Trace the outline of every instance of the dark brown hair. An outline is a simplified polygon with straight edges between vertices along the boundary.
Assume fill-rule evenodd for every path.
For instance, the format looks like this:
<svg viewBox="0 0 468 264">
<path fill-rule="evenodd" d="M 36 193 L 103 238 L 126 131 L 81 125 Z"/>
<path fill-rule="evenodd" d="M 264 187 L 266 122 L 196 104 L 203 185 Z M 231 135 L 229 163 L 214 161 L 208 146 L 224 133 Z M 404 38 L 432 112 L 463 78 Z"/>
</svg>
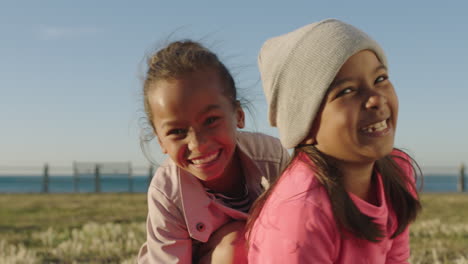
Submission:
<svg viewBox="0 0 468 264">
<path fill-rule="evenodd" d="M 373 218 L 361 213 L 344 188 L 340 170 L 334 165 L 334 159 L 321 152 L 313 145 L 308 145 L 295 148 L 293 157 L 285 170 L 290 166 L 300 153 L 304 153 L 311 161 L 311 167 L 314 171 L 314 175 L 320 182 L 326 190 L 329 196 L 331 202 L 332 210 L 341 234 L 345 231 L 349 232 L 359 238 L 365 239 L 373 242 L 377 242 L 384 237 L 383 228 L 384 228 L 373 222 Z M 418 213 L 421 209 L 421 205 L 418 199 L 413 193 L 417 195 L 416 187 L 412 181 L 405 173 L 404 168 L 399 166 L 396 160 L 400 160 L 413 170 L 415 178 L 421 175 L 421 170 L 414 160 L 401 150 L 396 150 L 402 154 L 396 155 L 390 154 L 379 160 L 375 164 L 376 171 L 381 174 L 387 201 L 390 203 L 389 207 L 393 208 L 397 218 L 398 226 L 395 232 L 390 237 L 394 238 L 405 230 L 410 223 L 415 220 Z M 259 197 L 251 209 L 250 217 L 247 223 L 247 229 L 248 235 L 250 238 L 250 232 L 265 203 L 279 181 L 280 176 L 263 195 Z M 410 160 L 405 159 L 401 156 L 408 156 Z"/>
</svg>

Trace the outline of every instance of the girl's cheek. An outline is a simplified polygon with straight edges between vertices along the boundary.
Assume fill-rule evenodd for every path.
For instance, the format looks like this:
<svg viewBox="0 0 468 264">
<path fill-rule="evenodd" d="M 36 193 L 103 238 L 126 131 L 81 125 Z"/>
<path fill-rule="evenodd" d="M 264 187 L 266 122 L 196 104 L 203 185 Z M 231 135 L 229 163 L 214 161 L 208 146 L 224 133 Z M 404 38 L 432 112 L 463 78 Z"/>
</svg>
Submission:
<svg viewBox="0 0 468 264">
<path fill-rule="evenodd" d="M 175 145 L 174 147 L 173 145 L 174 151 L 175 152 L 177 152 L 177 155 L 180 160 L 185 160 L 185 159 L 187 155 L 186 155 L 188 151 L 188 146 L 186 145 Z"/>
</svg>

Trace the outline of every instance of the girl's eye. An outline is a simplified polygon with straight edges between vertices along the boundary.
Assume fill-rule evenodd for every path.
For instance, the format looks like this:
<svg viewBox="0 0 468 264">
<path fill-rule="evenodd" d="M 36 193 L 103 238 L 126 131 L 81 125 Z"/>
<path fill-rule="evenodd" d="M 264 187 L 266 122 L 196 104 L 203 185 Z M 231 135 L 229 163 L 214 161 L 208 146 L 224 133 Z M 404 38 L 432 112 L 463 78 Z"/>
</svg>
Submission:
<svg viewBox="0 0 468 264">
<path fill-rule="evenodd" d="M 388 79 L 388 76 L 386 75 L 382 75 L 378 77 L 375 81 L 375 83 L 380 83 Z"/>
<path fill-rule="evenodd" d="M 216 122 L 219 118 L 220 117 L 210 117 L 206 119 L 205 123 L 206 125 L 210 125 Z"/>
<path fill-rule="evenodd" d="M 178 136 L 186 133 L 186 130 L 184 129 L 172 129 L 168 131 L 167 135 L 174 135 Z"/>
<path fill-rule="evenodd" d="M 336 97 L 340 97 L 347 94 L 351 93 L 353 90 L 354 89 L 347 87 L 349 88 L 342 89 L 336 96 Z"/>
</svg>

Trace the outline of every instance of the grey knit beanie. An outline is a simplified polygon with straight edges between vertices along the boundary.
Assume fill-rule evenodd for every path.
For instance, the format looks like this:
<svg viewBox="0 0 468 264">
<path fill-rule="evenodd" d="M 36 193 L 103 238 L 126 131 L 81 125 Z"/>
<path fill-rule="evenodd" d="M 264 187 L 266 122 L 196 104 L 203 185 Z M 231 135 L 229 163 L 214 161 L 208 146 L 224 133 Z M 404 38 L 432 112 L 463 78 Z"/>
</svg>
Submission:
<svg viewBox="0 0 468 264">
<path fill-rule="evenodd" d="M 281 142 L 285 148 L 293 148 L 303 141 L 309 133 L 322 101 L 328 89 L 342 65 L 346 62 L 348 58 L 362 50 L 373 50 L 382 64 L 387 65 L 387 60 L 381 47 L 365 33 L 353 26 L 335 19 L 328 19 L 307 25 L 287 34 L 272 38 L 266 41 L 262 47 L 258 59 L 259 66 L 264 90 L 269 107 L 269 120 L 271 125 L 278 127 Z"/>
</svg>

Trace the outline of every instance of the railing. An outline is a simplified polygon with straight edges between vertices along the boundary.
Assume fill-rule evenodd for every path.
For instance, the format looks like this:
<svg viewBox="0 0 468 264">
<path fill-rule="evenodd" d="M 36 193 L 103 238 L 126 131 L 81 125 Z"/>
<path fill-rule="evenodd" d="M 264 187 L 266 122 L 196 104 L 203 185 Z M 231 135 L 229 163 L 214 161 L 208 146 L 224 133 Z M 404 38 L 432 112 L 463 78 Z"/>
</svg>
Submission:
<svg viewBox="0 0 468 264">
<path fill-rule="evenodd" d="M 73 162 L 72 166 L 52 166 L 47 163 L 41 166 L 2 166 L 0 163 L 0 193 L 5 193 L 40 192 L 44 193 L 57 192 L 77 193 L 82 192 L 93 192 L 97 193 L 104 192 L 146 192 L 156 168 L 153 166 L 134 166 L 129 162 Z M 464 163 L 459 167 L 423 167 L 424 180 L 423 191 L 433 192 L 466 192 L 467 186 L 465 168 Z"/>
<path fill-rule="evenodd" d="M 155 171 L 155 166 L 134 166 L 129 162 L 73 162 L 72 166 L 52 166 L 47 163 L 42 166 L 0 166 L 0 193 L 11 192 L 40 192 L 44 193 L 55 192 L 94 192 L 98 193 L 103 192 L 145 192 L 151 180 Z"/>
</svg>

